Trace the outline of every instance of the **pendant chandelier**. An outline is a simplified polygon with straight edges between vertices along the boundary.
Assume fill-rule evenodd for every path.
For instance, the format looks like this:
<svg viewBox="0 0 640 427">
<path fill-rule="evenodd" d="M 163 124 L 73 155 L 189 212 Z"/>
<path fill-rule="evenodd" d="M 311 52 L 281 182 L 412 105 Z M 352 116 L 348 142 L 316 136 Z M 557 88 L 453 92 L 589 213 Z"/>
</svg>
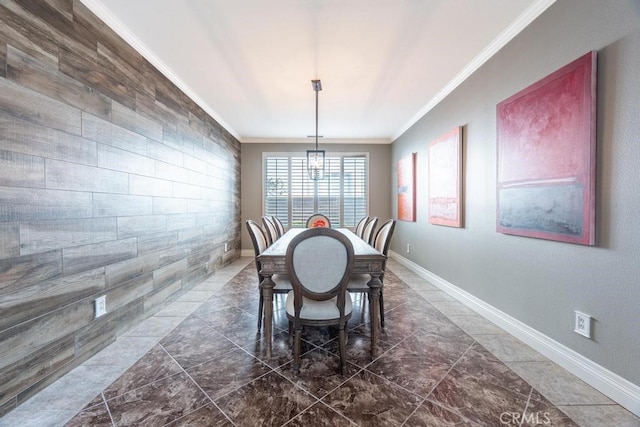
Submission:
<svg viewBox="0 0 640 427">
<path fill-rule="evenodd" d="M 307 158 L 307 167 L 308 175 L 311 180 L 319 180 L 324 179 L 325 169 L 325 150 L 318 150 L 318 93 L 322 88 L 320 80 L 312 80 L 312 86 L 314 91 L 316 92 L 315 97 L 315 108 L 316 106 L 315 115 L 316 122 L 315 141 L 315 150 L 307 150 L 306 154 Z"/>
</svg>

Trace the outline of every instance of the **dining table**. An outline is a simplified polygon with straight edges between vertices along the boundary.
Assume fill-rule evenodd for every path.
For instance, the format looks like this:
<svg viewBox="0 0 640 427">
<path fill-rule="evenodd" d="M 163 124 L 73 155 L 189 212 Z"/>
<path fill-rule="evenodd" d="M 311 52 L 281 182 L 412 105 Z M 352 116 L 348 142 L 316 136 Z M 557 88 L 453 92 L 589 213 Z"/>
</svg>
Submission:
<svg viewBox="0 0 640 427">
<path fill-rule="evenodd" d="M 371 331 L 371 354 L 374 359 L 377 354 L 377 345 L 380 324 L 379 301 L 382 284 L 380 278 L 384 273 L 383 268 L 387 257 L 347 228 L 337 228 L 337 230 L 349 238 L 354 250 L 354 262 L 352 274 L 368 274 L 371 278 L 367 284 L 369 289 L 368 293 Z M 264 336 L 266 343 L 266 357 L 271 358 L 273 330 L 273 291 L 275 284 L 272 278 L 273 275 L 287 274 L 287 267 L 285 261 L 288 246 L 292 239 L 307 228 L 291 228 L 258 256 L 261 266 L 260 274 L 263 278 L 260 286 L 264 302 Z"/>
</svg>

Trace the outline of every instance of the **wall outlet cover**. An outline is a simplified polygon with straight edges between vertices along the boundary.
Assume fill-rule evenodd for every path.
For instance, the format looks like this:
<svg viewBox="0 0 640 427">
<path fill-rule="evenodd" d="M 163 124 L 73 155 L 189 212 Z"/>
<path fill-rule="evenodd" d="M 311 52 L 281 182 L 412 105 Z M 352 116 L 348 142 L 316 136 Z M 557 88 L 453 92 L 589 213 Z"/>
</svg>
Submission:
<svg viewBox="0 0 640 427">
<path fill-rule="evenodd" d="M 588 338 L 591 338 L 591 316 L 575 310 L 575 327 L 574 332 L 575 332 Z"/>
<path fill-rule="evenodd" d="M 106 302 L 106 295 L 104 295 L 99 297 L 94 300 L 95 310 L 95 317 L 93 318 L 97 318 L 107 313 Z"/>
</svg>

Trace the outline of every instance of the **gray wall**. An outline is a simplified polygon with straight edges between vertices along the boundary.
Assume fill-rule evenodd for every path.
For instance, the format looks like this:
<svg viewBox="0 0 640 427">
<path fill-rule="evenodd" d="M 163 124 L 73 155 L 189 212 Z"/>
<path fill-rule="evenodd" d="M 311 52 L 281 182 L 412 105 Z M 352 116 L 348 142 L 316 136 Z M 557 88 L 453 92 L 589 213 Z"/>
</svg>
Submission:
<svg viewBox="0 0 640 427">
<path fill-rule="evenodd" d="M 238 255 L 238 251 L 223 252 L 224 241 L 239 246 L 240 144 L 78 1 L 64 0 L 53 2 L 0 2 L 0 416 L 114 340 L 122 331 L 166 305 Z M 93 299 L 106 294 L 108 314 L 94 320 Z"/>
<path fill-rule="evenodd" d="M 302 153 L 311 148 L 311 144 L 284 144 L 242 143 L 241 148 L 241 182 L 242 200 L 241 204 L 242 220 L 242 249 L 252 249 L 252 244 L 244 223 L 248 219 L 259 221 L 263 214 L 262 199 L 262 158 L 263 152 L 295 152 Z M 369 215 L 378 216 L 382 221 L 391 218 L 390 155 L 391 150 L 389 144 L 321 144 L 320 148 L 330 152 L 369 153 Z"/>
<path fill-rule="evenodd" d="M 640 146 L 637 139 L 640 134 L 640 3 L 636 0 L 559 0 L 448 97 L 392 144 L 392 166 L 404 155 L 414 151 L 418 153 L 418 195 L 416 223 L 398 222 L 391 249 L 439 276 L 636 384 L 640 384 L 640 331 L 638 327 L 640 300 L 640 196 L 639 185 Z M 513 236 L 496 233 L 496 104 L 591 50 L 598 50 L 597 177 L 597 246 L 591 247 Z M 426 196 L 427 143 L 455 125 L 464 125 L 465 228 L 457 229 L 427 224 Z M 590 340 L 573 333 L 575 309 L 594 316 L 594 339 Z M 406 243 L 412 244 L 412 253 L 406 254 Z M 394 196 L 392 213 L 398 212 Z M 395 188 L 395 171 L 391 171 L 392 180 Z"/>
</svg>

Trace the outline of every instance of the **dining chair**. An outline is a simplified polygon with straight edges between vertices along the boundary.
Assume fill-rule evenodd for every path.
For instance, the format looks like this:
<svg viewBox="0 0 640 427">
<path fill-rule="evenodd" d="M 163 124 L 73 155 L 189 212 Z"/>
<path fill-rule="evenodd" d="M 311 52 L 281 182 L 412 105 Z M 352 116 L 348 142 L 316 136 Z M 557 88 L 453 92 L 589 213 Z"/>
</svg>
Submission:
<svg viewBox="0 0 640 427">
<path fill-rule="evenodd" d="M 395 226 L 395 219 L 389 219 L 380 226 L 373 241 L 373 245 L 375 249 L 387 256 L 387 254 L 391 239 Z M 367 274 L 353 274 L 350 279 L 347 289 L 349 292 L 358 293 L 369 293 L 369 288 L 367 284 L 370 280 L 371 276 Z M 381 326 L 384 327 L 384 312 L 383 285 L 380 289 L 379 305 L 380 309 L 380 318 Z M 384 272 L 386 265 L 386 259 L 382 266 L 383 275 L 379 278 L 384 284 Z"/>
<path fill-rule="evenodd" d="M 294 331 L 294 354 L 293 369 L 296 376 L 300 371 L 300 351 L 302 326 L 338 326 L 339 335 L 340 370 L 343 376 L 346 356 L 346 326 L 352 311 L 351 295 L 346 290 L 353 267 L 354 259 L 353 247 L 347 236 L 337 230 L 324 227 L 318 227 L 305 230 L 292 239 L 287 249 L 285 262 L 292 287 L 286 298 L 286 313 Z"/>
<path fill-rule="evenodd" d="M 259 284 L 258 288 L 259 292 L 259 305 L 257 330 L 261 331 L 264 303 L 264 299 L 260 285 L 260 284 L 264 278 L 260 273 L 262 267 L 260 261 L 258 261 L 258 256 L 268 247 L 266 234 L 258 223 L 252 220 L 247 220 L 246 222 L 247 228 L 253 244 L 255 256 L 255 263 L 258 275 Z M 276 294 L 286 294 L 292 289 L 290 281 L 286 275 L 273 275 L 272 278 L 275 284 L 273 291 Z"/>
<path fill-rule="evenodd" d="M 272 220 L 276 227 L 280 236 L 280 237 L 285 234 L 285 229 L 283 224 L 280 219 L 276 216 L 271 216 Z"/>
<path fill-rule="evenodd" d="M 367 223 L 370 217 L 369 216 L 365 216 L 358 222 L 354 230 L 354 232 L 358 237 L 362 238 L 362 234 Z"/>
<path fill-rule="evenodd" d="M 361 237 L 366 242 L 370 244 L 372 244 L 373 240 L 373 234 L 378 221 L 378 217 L 372 217 L 366 225 L 365 224 L 364 230 Z"/>
<path fill-rule="evenodd" d="M 315 213 L 309 217 L 306 222 L 306 228 L 324 227 L 331 228 L 331 223 L 328 217 L 319 213 Z"/>
<path fill-rule="evenodd" d="M 271 218 L 272 217 L 264 216 L 263 215 L 262 220 L 266 234 L 268 245 L 269 246 L 275 242 L 280 236 L 276 226 Z"/>
</svg>

